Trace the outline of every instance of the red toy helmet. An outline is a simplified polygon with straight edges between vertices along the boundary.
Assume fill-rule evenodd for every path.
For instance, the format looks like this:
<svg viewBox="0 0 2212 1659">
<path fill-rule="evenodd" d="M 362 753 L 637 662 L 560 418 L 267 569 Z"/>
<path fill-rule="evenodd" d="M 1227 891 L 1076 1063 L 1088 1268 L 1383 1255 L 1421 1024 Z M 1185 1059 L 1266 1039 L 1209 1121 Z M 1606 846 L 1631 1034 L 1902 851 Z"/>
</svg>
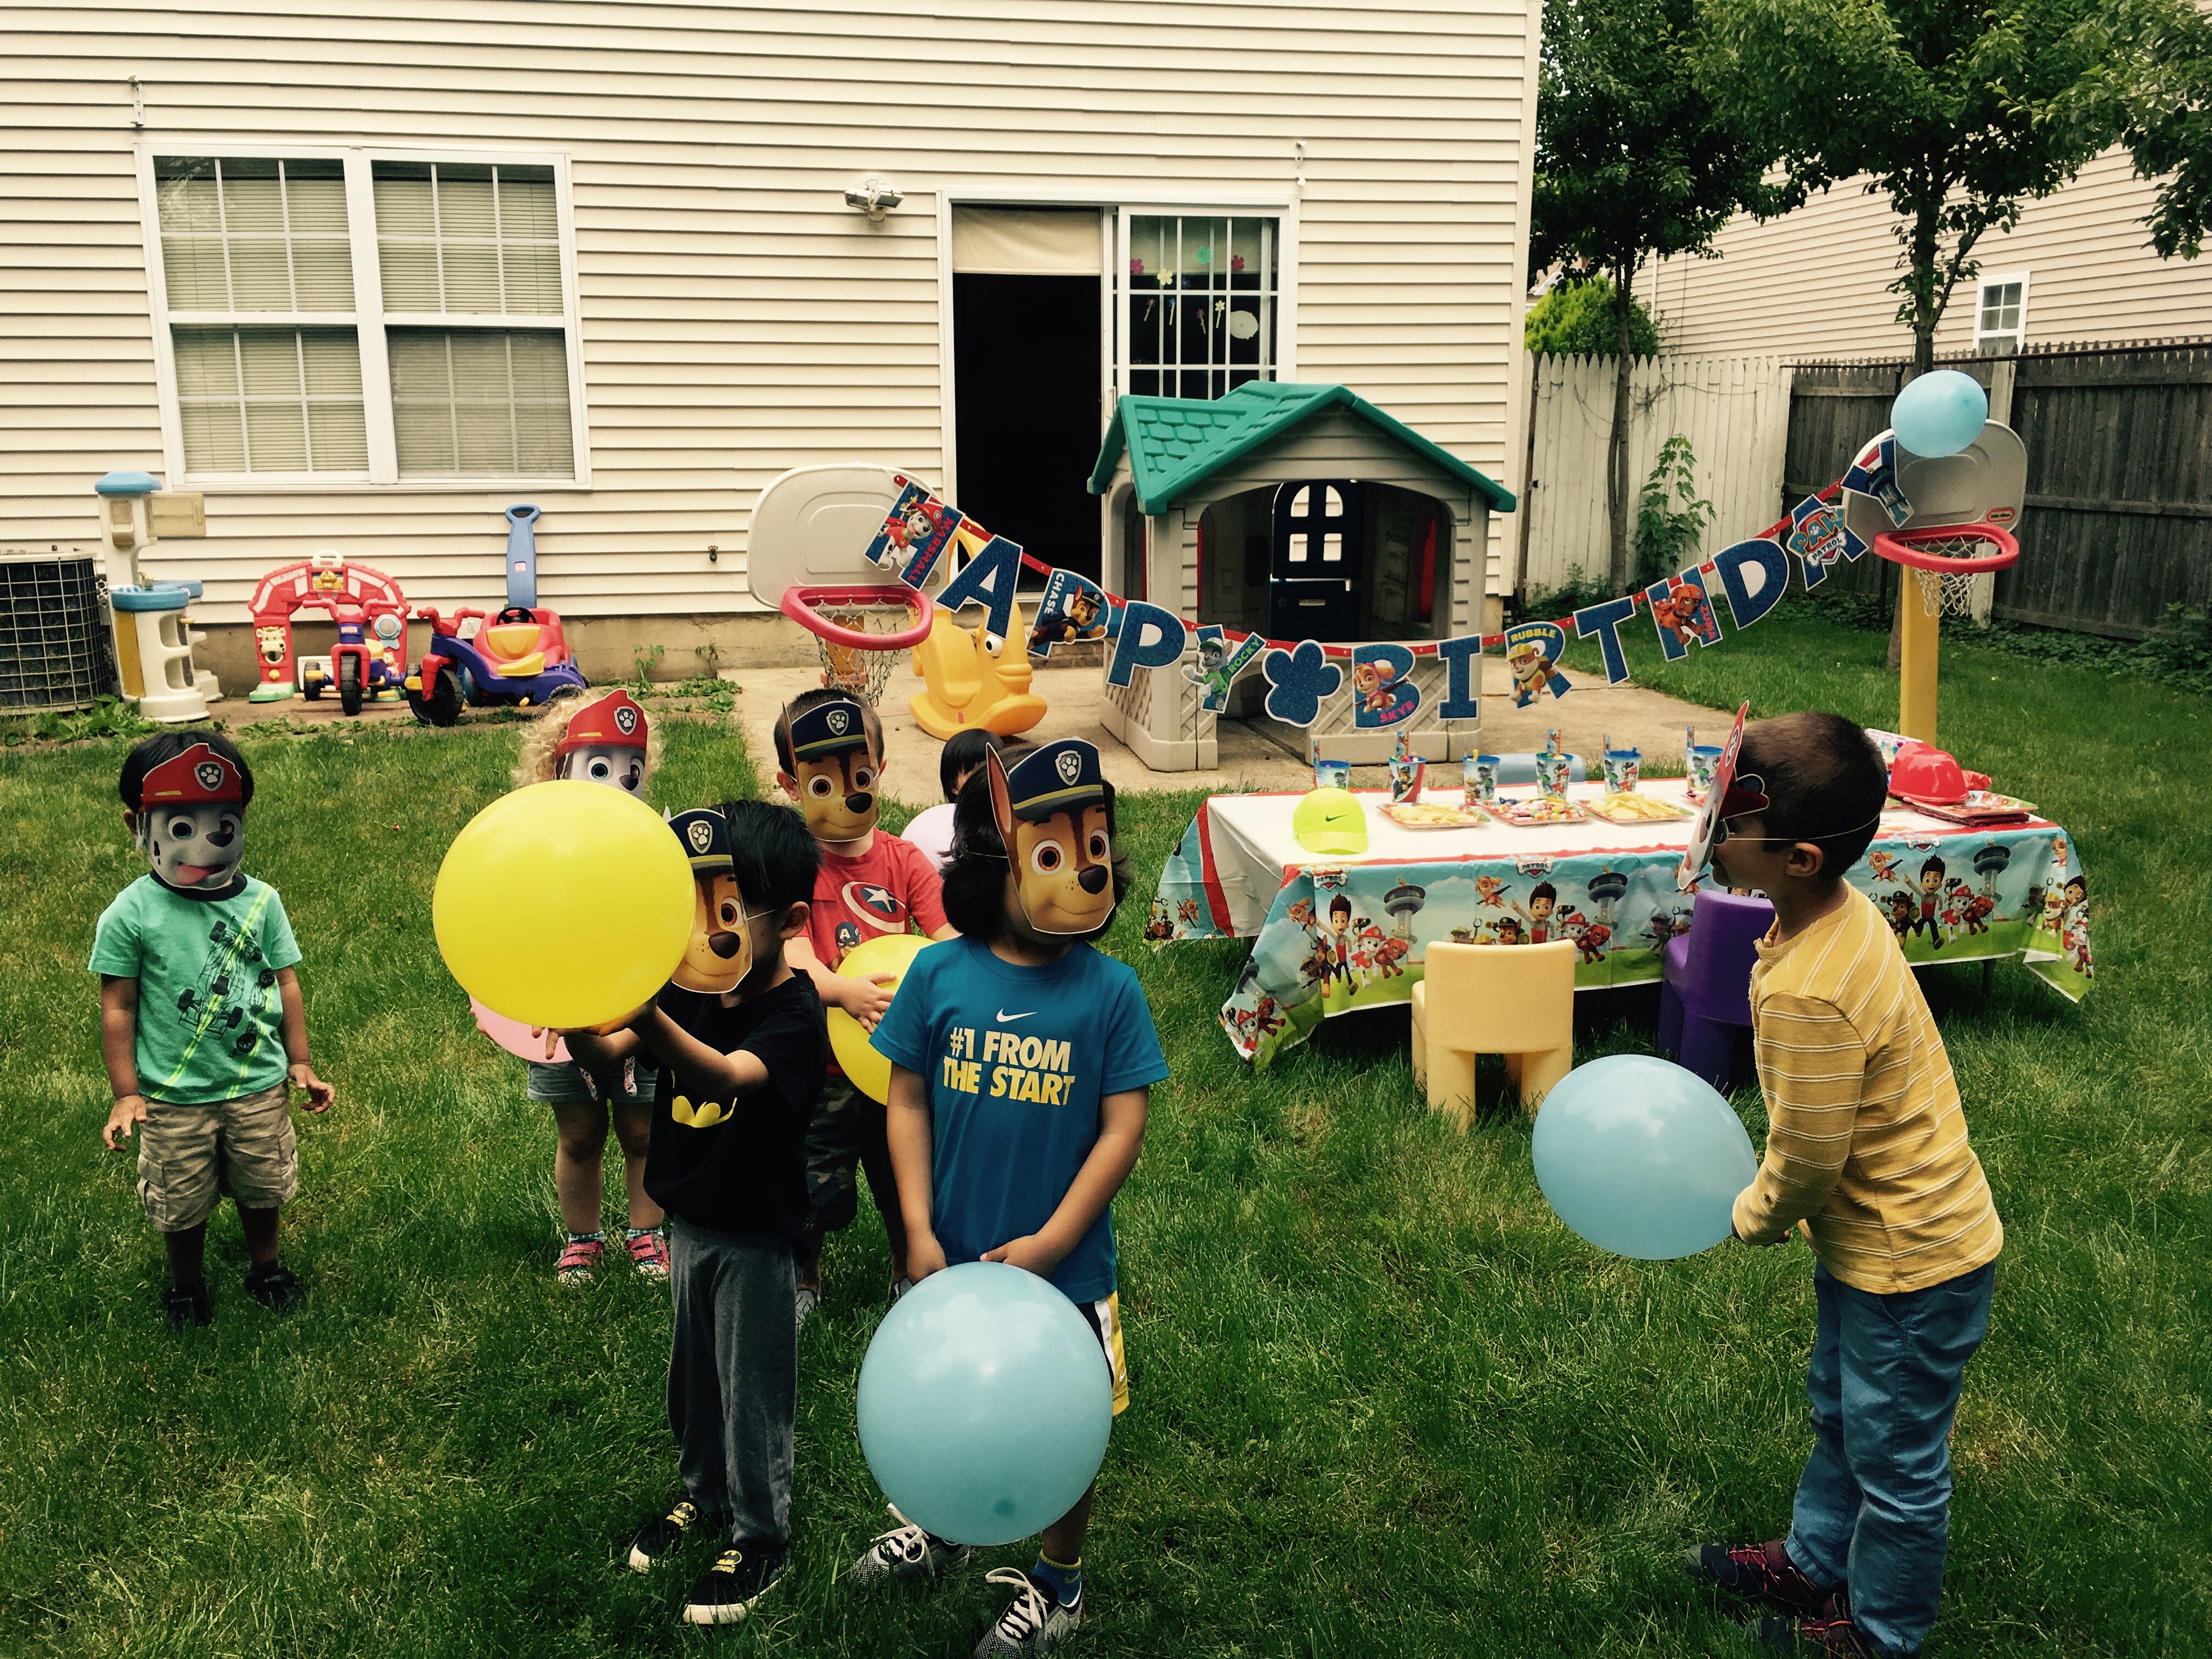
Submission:
<svg viewBox="0 0 2212 1659">
<path fill-rule="evenodd" d="M 1952 755 L 1921 742 L 1912 742 L 1901 748 L 1892 765 L 1889 785 L 1891 793 L 1901 799 L 1951 805 L 1965 800 L 1968 787 L 1963 770 Z"/>
<path fill-rule="evenodd" d="M 647 749 L 649 721 L 641 708 L 624 691 L 617 689 L 581 710 L 571 719 L 564 734 L 554 750 L 556 760 L 583 747 Z"/>
<path fill-rule="evenodd" d="M 142 783 L 141 799 L 143 806 L 242 804 L 244 793 L 243 779 L 237 767 L 203 743 L 198 743 L 148 771 Z"/>
</svg>

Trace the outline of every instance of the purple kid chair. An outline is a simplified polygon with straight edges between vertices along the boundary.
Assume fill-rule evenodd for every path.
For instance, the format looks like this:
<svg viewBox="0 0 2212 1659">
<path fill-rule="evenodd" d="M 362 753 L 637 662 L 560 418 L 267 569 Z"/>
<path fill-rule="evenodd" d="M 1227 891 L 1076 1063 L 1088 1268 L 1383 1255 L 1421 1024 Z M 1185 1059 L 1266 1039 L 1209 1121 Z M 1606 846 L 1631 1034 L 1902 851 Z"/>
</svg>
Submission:
<svg viewBox="0 0 2212 1659">
<path fill-rule="evenodd" d="M 1753 945 L 1771 926 L 1775 914 L 1769 901 L 1703 889 L 1696 894 L 1690 933 L 1670 939 L 1665 949 L 1657 1042 L 1659 1048 L 1674 1053 L 1681 1065 L 1725 1093 L 1731 1084 L 1735 1043 L 1735 1028 L 1751 1025 L 1747 984 L 1757 959 Z"/>
</svg>

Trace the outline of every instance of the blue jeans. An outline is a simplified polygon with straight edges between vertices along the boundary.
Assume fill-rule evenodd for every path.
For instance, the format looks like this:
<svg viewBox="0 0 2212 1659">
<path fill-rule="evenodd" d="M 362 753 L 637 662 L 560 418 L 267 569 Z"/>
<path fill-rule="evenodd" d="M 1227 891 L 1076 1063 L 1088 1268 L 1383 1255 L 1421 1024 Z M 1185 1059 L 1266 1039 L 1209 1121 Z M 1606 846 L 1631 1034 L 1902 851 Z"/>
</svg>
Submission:
<svg viewBox="0 0 2212 1659">
<path fill-rule="evenodd" d="M 1992 1263 L 1923 1291 L 1884 1296 L 1854 1289 L 1816 1265 L 1817 1335 L 1807 1376 L 1815 1444 L 1799 1482 L 1787 1553 L 1802 1571 L 1823 1586 L 1848 1583 L 1852 1619 L 1866 1636 L 1891 1653 L 1915 1652 L 1937 1616 L 1946 1556 L 1951 1483 L 1948 1441 L 1966 1365 L 1986 1334 L 1996 1267 Z"/>
</svg>

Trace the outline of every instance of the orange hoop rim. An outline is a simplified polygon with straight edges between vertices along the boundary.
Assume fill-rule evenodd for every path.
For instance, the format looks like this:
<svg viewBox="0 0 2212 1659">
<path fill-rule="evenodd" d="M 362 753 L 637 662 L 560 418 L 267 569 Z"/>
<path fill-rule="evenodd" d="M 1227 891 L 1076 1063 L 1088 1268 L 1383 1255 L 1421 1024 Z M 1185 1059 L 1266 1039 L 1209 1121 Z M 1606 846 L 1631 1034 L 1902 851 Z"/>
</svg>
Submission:
<svg viewBox="0 0 2212 1659">
<path fill-rule="evenodd" d="M 892 652 L 915 648 L 929 638 L 936 606 L 927 592 L 901 584 L 868 586 L 840 584 L 825 586 L 799 586 L 787 588 L 778 603 L 782 613 L 830 644 L 856 651 Z M 821 612 L 821 608 L 890 605 L 896 604 L 915 611 L 917 618 L 908 629 L 885 633 L 872 633 L 843 626 Z"/>
<path fill-rule="evenodd" d="M 1909 568 L 1941 574 L 1968 575 L 1999 570 L 2013 565 L 2021 555 L 2016 538 L 2002 527 L 1984 520 L 1946 526 L 1919 526 L 1877 534 L 1873 549 L 1881 556 Z M 1918 544 L 1959 540 L 1966 538 L 1993 543 L 2000 550 L 1993 555 L 1962 558 L 1922 551 Z"/>
</svg>

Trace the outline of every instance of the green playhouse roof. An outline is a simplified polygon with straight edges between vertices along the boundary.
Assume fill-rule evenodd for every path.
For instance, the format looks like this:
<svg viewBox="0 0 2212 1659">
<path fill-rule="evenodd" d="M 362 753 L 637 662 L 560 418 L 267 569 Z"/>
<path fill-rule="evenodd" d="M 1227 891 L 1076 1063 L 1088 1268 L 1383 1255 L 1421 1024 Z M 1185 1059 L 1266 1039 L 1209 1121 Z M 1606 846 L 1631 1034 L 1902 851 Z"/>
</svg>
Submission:
<svg viewBox="0 0 2212 1659">
<path fill-rule="evenodd" d="M 1241 385 L 1218 401 L 1132 395 L 1120 398 L 1090 481 L 1090 492 L 1101 495 L 1109 488 L 1125 444 L 1130 454 L 1134 490 L 1141 510 L 1149 514 L 1163 510 L 1219 470 L 1326 410 L 1344 407 L 1479 492 L 1494 511 L 1512 511 L 1516 497 L 1482 473 L 1340 385 L 1308 385 L 1257 380 Z"/>
</svg>

